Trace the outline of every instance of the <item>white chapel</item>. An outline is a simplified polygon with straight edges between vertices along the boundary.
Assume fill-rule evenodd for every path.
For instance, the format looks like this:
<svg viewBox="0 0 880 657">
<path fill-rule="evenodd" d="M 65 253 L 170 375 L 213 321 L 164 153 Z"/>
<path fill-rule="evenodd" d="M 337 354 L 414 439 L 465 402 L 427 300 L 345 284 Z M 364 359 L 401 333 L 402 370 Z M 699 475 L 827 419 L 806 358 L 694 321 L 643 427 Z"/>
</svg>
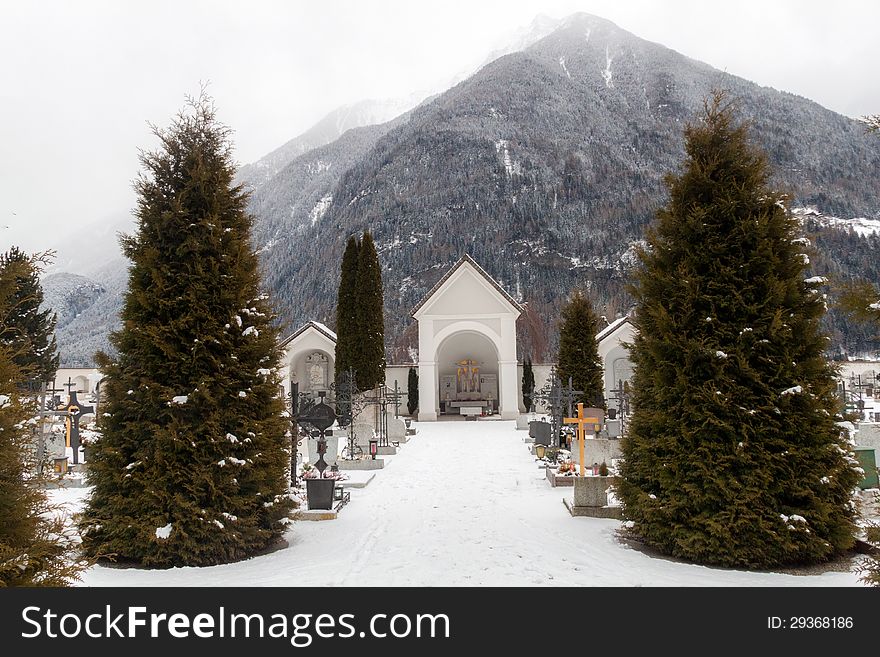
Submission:
<svg viewBox="0 0 880 657">
<path fill-rule="evenodd" d="M 419 421 L 436 421 L 441 414 L 456 415 L 471 412 L 478 408 L 500 415 L 502 419 L 515 419 L 519 412 L 519 385 L 516 343 L 516 321 L 523 307 L 468 255 L 464 255 L 437 283 L 412 312 L 418 324 Z"/>
</svg>

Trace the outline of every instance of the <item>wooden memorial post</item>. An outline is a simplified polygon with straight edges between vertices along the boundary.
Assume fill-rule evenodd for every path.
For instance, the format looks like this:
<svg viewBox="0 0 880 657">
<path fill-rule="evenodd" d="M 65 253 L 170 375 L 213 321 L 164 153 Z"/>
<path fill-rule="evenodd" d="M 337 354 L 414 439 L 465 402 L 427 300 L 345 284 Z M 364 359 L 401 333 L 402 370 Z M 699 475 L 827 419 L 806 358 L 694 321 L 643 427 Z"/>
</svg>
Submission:
<svg viewBox="0 0 880 657">
<path fill-rule="evenodd" d="M 579 474 L 582 478 L 585 474 L 584 456 L 585 442 L 585 437 L 589 430 L 590 433 L 598 433 L 601 427 L 601 421 L 600 417 L 596 416 L 585 417 L 583 403 L 579 402 L 577 405 L 577 417 L 573 418 L 564 418 L 564 424 L 576 424 L 576 429 L 577 437 L 579 444 L 579 454 L 580 470 Z M 589 409 L 594 412 L 597 409 Z"/>
</svg>

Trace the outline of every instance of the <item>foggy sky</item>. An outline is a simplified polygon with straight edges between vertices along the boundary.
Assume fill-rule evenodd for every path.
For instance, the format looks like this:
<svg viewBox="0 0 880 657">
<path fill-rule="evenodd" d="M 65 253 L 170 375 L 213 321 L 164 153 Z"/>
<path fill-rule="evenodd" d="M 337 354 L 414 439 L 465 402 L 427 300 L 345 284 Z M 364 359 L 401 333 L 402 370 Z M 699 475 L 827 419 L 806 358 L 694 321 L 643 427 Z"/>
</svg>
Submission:
<svg viewBox="0 0 880 657">
<path fill-rule="evenodd" d="M 69 230 L 105 225 L 130 215 L 134 200 L 131 183 L 138 171 L 137 150 L 155 146 L 147 122 L 165 125 L 183 104 L 185 94 L 195 94 L 206 80 L 223 122 L 233 128 L 238 162 L 252 162 L 305 130 L 336 106 L 368 98 L 392 98 L 435 89 L 481 62 L 517 28 L 528 24 L 541 12 L 557 19 L 581 10 L 606 18 L 641 37 L 662 44 L 735 75 L 809 98 L 850 117 L 880 113 L 880 78 L 876 71 L 880 3 L 867 1 L 745 0 L 724 5 L 687 0 L 480 0 L 432 2 L 362 1 L 191 0 L 91 1 L 0 0 L 0 251 L 15 243 L 32 252 L 57 245 Z"/>
</svg>

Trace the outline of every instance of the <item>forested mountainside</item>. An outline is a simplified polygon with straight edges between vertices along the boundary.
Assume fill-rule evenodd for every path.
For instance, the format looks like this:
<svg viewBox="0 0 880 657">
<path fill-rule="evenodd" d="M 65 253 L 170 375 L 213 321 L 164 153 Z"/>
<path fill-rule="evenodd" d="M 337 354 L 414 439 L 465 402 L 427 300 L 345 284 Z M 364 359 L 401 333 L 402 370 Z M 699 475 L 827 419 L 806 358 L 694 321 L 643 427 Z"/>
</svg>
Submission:
<svg viewBox="0 0 880 657">
<path fill-rule="evenodd" d="M 625 289 L 636 246 L 666 195 L 663 178 L 683 162 L 684 125 L 698 118 L 703 102 L 712 89 L 726 89 L 770 158 L 776 186 L 788 193 L 819 253 L 812 260 L 813 273 L 878 278 L 878 238 L 871 227 L 880 216 L 880 141 L 859 123 L 801 97 L 754 84 L 637 37 L 600 18 L 579 13 L 526 49 L 494 60 L 465 81 L 387 123 L 356 128 L 321 146 L 308 146 L 307 133 L 243 170 L 238 179 L 253 190 L 254 246 L 260 251 L 265 278 L 286 328 L 292 330 L 311 318 L 333 326 L 341 253 L 349 236 L 368 229 L 374 233 L 385 280 L 388 358 L 408 362 L 416 337 L 409 311 L 460 256 L 467 252 L 528 308 L 520 324 L 520 351 L 538 361 L 550 358 L 555 350 L 557 311 L 571 288 L 585 287 L 609 321 L 630 307 Z M 107 346 L 100 329 L 112 316 L 112 299 L 120 300 L 118 289 L 100 279 L 109 292 L 59 334 L 59 343 L 82 355 Z M 833 352 L 859 353 L 876 348 L 868 330 L 853 324 L 833 308 L 827 322 Z M 853 229 L 855 217 L 867 217 L 868 230 Z"/>
<path fill-rule="evenodd" d="M 332 324 L 340 256 L 348 235 L 368 229 L 374 233 L 385 271 L 388 346 L 395 358 L 406 354 L 413 338 L 409 310 L 459 256 L 468 252 L 530 309 L 531 334 L 522 332 L 520 346 L 539 360 L 555 340 L 554 319 L 563 297 L 575 286 L 588 287 L 609 319 L 629 307 L 624 288 L 635 245 L 666 195 L 662 177 L 677 169 L 683 157 L 683 127 L 697 118 L 704 99 L 713 88 L 726 89 L 752 127 L 752 135 L 769 153 L 777 186 L 789 192 L 793 206 L 813 206 L 822 213 L 839 217 L 875 217 L 880 209 L 880 142 L 858 123 L 803 98 L 757 85 L 631 35 L 605 20 L 580 14 L 525 51 L 502 57 L 436 99 L 415 109 L 408 120 L 387 132 L 331 186 L 315 192 L 314 221 L 289 222 L 287 239 L 274 243 L 264 262 L 284 318 L 293 326 L 313 317 Z M 827 251 L 814 267 L 855 274 L 876 252 L 871 240 L 846 235 L 841 226 L 827 225 L 819 245 L 850 239 L 848 255 Z M 829 327 L 845 347 L 867 348 L 841 317 L 834 317 Z M 281 216 L 256 207 L 258 223 L 282 224 Z"/>
</svg>

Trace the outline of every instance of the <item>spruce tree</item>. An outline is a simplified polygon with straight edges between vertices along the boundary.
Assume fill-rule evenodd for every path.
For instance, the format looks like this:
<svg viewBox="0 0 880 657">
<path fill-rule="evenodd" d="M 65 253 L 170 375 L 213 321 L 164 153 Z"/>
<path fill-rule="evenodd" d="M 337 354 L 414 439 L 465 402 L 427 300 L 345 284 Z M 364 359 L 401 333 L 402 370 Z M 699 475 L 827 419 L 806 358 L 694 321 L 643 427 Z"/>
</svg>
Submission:
<svg viewBox="0 0 880 657">
<path fill-rule="evenodd" d="M 39 275 L 44 259 L 29 257 L 15 246 L 0 256 L 0 270 L 9 273 L 18 272 L 12 279 L 14 286 L 8 307 L 0 319 L 0 343 L 6 347 L 19 371 L 24 383 L 30 387 L 38 386 L 42 382 L 54 380 L 59 364 L 55 336 L 56 314 L 50 309 L 40 310 L 44 297 Z"/>
<path fill-rule="evenodd" d="M 535 381 L 531 358 L 527 357 L 524 361 L 523 365 L 522 396 L 523 404 L 526 412 L 530 412 L 532 408 L 533 398 L 535 386 Z"/>
<path fill-rule="evenodd" d="M 603 368 L 598 352 L 598 344 L 596 338 L 599 331 L 599 320 L 586 296 L 579 291 L 575 291 L 561 312 L 560 340 L 557 361 L 557 370 L 563 385 L 567 385 L 571 377 L 574 389 L 584 392 L 580 399 L 587 407 L 605 408 Z"/>
<path fill-rule="evenodd" d="M 353 235 L 348 241 L 341 263 L 341 272 L 337 298 L 336 321 L 337 341 L 335 355 L 335 364 L 336 380 L 340 380 L 340 375 L 349 369 L 354 367 L 359 343 L 358 329 L 359 325 L 356 304 L 358 264 L 360 244 Z"/>
<path fill-rule="evenodd" d="M 244 558 L 275 543 L 283 533 L 291 505 L 285 476 L 288 459 L 284 406 L 279 394 L 277 333 L 267 296 L 261 292 L 257 258 L 250 242 L 252 219 L 246 212 L 247 194 L 235 183 L 228 129 L 217 121 L 212 101 L 204 95 L 190 100 L 167 129 L 153 128 L 161 146 L 140 156 L 143 172 L 137 181 L 137 234 L 122 239 L 124 253 L 131 261 L 128 286 L 121 315 L 122 327 L 110 337 L 119 354 L 114 360 L 99 353 L 99 365 L 104 373 L 101 435 L 90 461 L 90 482 L 94 487 L 81 524 L 85 549 L 93 556 L 109 555 L 155 567 L 211 565 Z"/>
<path fill-rule="evenodd" d="M 410 367 L 408 372 L 407 405 L 408 412 L 411 416 L 415 414 L 419 404 L 419 380 L 416 368 Z"/>
<path fill-rule="evenodd" d="M 372 236 L 369 232 L 364 232 L 358 255 L 358 266 L 356 286 L 355 307 L 358 322 L 356 352 L 354 359 L 358 389 L 363 391 L 372 389 L 385 381 L 384 320 L 383 290 L 381 269 Z"/>
<path fill-rule="evenodd" d="M 634 366 L 634 411 L 623 447 L 625 459 L 620 492 L 626 517 L 647 543 L 668 554 L 701 563 L 732 567 L 761 568 L 826 560 L 854 544 L 851 493 L 857 481 L 851 454 L 835 423 L 839 409 L 834 372 L 823 354 L 827 342 L 818 325 L 825 311 L 819 279 L 804 277 L 809 260 L 795 219 L 787 211 L 783 197 L 769 188 L 765 154 L 748 142 L 746 125 L 737 124 L 723 94 L 716 93 L 706 104 L 702 121 L 685 129 L 687 159 L 680 174 L 667 177 L 670 199 L 650 229 L 632 290 L 637 302 L 635 322 L 640 330 L 631 351 Z"/>
<path fill-rule="evenodd" d="M 7 344 L 0 344 L 0 472 L 0 586 L 67 586 L 76 580 L 85 563 L 77 557 L 78 546 L 75 534 L 65 526 L 63 519 L 49 503 L 42 487 L 45 479 L 37 473 L 36 453 L 29 428 L 29 420 L 36 416 L 37 409 L 33 398 L 22 394 L 23 374 L 12 356 L 12 348 Z M 21 281 L 30 279 L 34 266 L 30 259 L 11 258 L 6 260 L 0 270 L 0 331 L 5 332 L 10 329 L 6 318 L 20 316 L 16 307 L 24 302 L 21 293 Z"/>
</svg>

